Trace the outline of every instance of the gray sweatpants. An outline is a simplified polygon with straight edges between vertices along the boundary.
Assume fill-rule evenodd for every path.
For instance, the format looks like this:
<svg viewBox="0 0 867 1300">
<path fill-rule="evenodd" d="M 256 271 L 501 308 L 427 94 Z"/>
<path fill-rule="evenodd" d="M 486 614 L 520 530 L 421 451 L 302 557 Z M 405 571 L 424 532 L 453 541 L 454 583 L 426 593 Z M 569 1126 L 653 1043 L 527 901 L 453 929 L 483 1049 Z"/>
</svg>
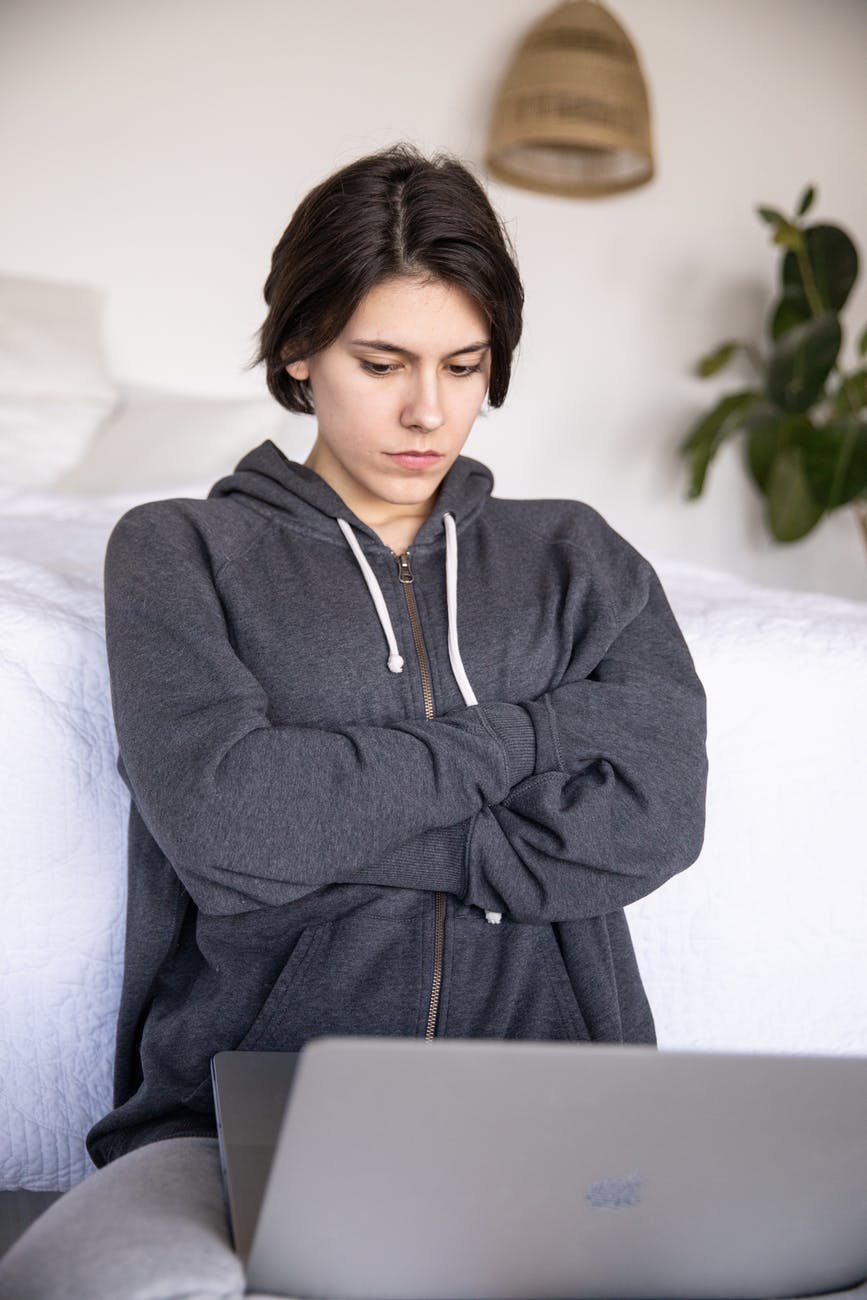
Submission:
<svg viewBox="0 0 867 1300">
<path fill-rule="evenodd" d="M 163 1140 L 119 1158 L 62 1196 L 25 1233 L 0 1262 L 0 1299 L 5 1300 L 232 1300 L 246 1296 L 248 1300 L 275 1300 L 260 1293 L 245 1293 L 242 1267 L 231 1249 L 224 1212 L 217 1140 L 203 1137 Z M 866 1282 L 858 1287 L 804 1300 L 842 1300 L 843 1296 L 867 1300 Z"/>
<path fill-rule="evenodd" d="M 231 1248 L 224 1208 L 217 1141 L 207 1136 L 162 1140 L 120 1157 L 64 1194 L 30 1226 L 0 1261 L 0 1297 L 4 1300 L 235 1300 L 246 1295 L 242 1266 Z"/>
</svg>

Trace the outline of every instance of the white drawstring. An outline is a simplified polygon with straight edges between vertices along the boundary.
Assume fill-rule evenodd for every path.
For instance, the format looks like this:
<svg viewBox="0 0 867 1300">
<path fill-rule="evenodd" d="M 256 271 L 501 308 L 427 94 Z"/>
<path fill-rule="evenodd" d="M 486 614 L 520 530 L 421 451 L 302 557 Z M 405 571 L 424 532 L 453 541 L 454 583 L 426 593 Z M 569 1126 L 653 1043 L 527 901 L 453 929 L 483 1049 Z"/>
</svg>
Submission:
<svg viewBox="0 0 867 1300">
<path fill-rule="evenodd" d="M 337 518 L 338 523 L 351 548 L 360 567 L 374 603 L 389 647 L 388 668 L 392 673 L 401 673 L 405 662 L 399 652 L 394 631 L 382 591 L 372 569 L 363 553 L 350 525 L 345 520 Z"/>
<path fill-rule="evenodd" d="M 443 520 L 446 537 L 446 585 L 448 624 L 448 647 L 451 666 L 466 706 L 476 705 L 478 702 L 464 669 L 459 649 L 457 626 L 457 541 L 455 520 L 452 513 L 444 513 Z"/>
<path fill-rule="evenodd" d="M 453 513 L 447 512 L 442 516 L 446 539 L 446 587 L 448 622 L 448 647 L 451 666 L 466 706 L 477 705 L 478 702 L 463 666 L 459 648 L 457 624 L 457 583 L 458 567 L 456 526 Z M 492 910 L 486 910 L 485 914 L 487 922 L 499 925 L 503 914 Z"/>
<path fill-rule="evenodd" d="M 457 627 L 457 536 L 454 515 L 448 511 L 442 516 L 446 539 L 446 588 L 448 627 L 448 648 L 451 667 L 466 706 L 477 705 L 477 699 L 465 671 L 460 654 Z M 399 652 L 393 627 L 381 588 L 371 567 L 363 553 L 351 527 L 345 520 L 337 518 L 338 523 L 355 556 L 369 590 L 389 647 L 388 669 L 396 674 L 403 671 L 404 661 Z M 486 920 L 494 925 L 500 923 L 503 914 L 492 910 L 485 910 Z"/>
</svg>

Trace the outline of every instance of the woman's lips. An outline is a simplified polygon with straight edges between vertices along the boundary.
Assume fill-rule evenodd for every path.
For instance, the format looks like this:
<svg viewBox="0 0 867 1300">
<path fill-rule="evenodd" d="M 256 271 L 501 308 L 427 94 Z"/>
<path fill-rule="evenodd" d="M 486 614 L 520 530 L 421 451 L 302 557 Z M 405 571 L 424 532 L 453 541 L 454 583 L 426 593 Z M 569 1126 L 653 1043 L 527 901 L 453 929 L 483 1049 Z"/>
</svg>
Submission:
<svg viewBox="0 0 867 1300">
<path fill-rule="evenodd" d="M 439 462 L 443 458 L 441 453 L 412 451 L 400 453 L 387 453 L 390 459 L 407 469 L 425 469 Z"/>
</svg>

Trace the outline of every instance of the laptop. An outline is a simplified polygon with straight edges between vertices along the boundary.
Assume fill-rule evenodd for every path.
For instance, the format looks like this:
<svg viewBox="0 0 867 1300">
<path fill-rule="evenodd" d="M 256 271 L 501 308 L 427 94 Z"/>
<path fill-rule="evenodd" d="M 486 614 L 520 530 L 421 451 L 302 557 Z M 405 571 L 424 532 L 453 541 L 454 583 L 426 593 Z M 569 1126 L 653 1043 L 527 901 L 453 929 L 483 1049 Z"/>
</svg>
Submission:
<svg viewBox="0 0 867 1300">
<path fill-rule="evenodd" d="M 328 1036 L 308 1041 L 299 1053 L 220 1052 L 211 1061 L 229 1219 L 250 1290 L 305 1300 L 607 1300 L 708 1300 L 808 1296 L 855 1286 L 867 1277 L 867 1058 L 662 1051 L 647 1046 L 491 1040 Z"/>
</svg>

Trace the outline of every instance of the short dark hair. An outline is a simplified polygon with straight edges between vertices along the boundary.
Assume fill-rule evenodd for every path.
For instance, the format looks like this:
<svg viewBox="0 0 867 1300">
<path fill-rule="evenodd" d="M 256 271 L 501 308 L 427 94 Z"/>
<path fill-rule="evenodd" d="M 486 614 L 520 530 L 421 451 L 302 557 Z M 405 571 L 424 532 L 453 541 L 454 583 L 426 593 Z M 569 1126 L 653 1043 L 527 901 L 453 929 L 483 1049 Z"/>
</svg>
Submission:
<svg viewBox="0 0 867 1300">
<path fill-rule="evenodd" d="M 442 150 L 428 159 L 411 143 L 401 142 L 342 167 L 311 190 L 301 201 L 274 250 L 263 294 L 270 310 L 258 334 L 258 351 L 251 365 L 265 363 L 268 388 L 279 403 L 292 411 L 314 413 L 310 383 L 292 378 L 284 367 L 328 347 L 338 336 L 362 299 L 377 283 L 399 276 L 420 276 L 449 283 L 464 290 L 489 319 L 491 340 L 490 407 L 501 407 L 508 390 L 513 353 L 521 337 L 524 294 L 511 241 L 480 183 L 460 160 Z"/>
</svg>

